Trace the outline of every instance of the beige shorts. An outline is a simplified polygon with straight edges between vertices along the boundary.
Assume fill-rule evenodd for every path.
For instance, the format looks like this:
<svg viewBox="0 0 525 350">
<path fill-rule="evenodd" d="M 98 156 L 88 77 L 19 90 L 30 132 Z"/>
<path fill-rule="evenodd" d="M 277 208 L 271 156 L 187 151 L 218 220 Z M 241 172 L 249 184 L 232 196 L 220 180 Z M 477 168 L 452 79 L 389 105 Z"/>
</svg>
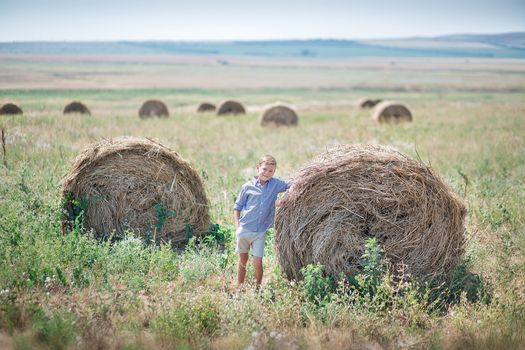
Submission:
<svg viewBox="0 0 525 350">
<path fill-rule="evenodd" d="M 256 257 L 263 257 L 264 251 L 265 232 L 261 233 L 257 232 L 253 232 L 245 229 L 240 226 L 236 232 L 236 253 L 248 253 L 251 245 L 252 249 L 252 255 Z"/>
</svg>

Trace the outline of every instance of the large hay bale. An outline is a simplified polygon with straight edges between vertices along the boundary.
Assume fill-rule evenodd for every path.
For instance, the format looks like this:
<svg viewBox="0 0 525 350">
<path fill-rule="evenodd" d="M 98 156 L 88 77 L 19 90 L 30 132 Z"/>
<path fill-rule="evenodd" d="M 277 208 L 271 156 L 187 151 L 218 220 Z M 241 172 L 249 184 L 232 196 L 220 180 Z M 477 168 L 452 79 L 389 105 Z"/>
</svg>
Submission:
<svg viewBox="0 0 525 350">
<path fill-rule="evenodd" d="M 246 113 L 245 109 L 241 103 L 236 101 L 230 100 L 229 100 L 220 104 L 220 105 L 217 111 L 217 115 L 233 114 L 235 115 L 240 114 L 244 114 Z"/>
<path fill-rule="evenodd" d="M 383 100 L 379 99 L 373 99 L 365 98 L 361 98 L 357 100 L 355 104 L 358 108 L 363 109 L 369 109 L 374 107 Z"/>
<path fill-rule="evenodd" d="M 404 105 L 400 103 L 396 102 L 388 101 L 384 101 L 375 106 L 372 116 L 372 119 L 377 122 L 411 122 L 413 118 L 411 113 L 409 109 Z"/>
<path fill-rule="evenodd" d="M 261 114 L 260 119 L 260 125 L 265 126 L 269 125 L 282 126 L 294 126 L 298 124 L 298 116 L 292 108 L 282 105 L 277 105 L 271 107 L 267 109 Z"/>
<path fill-rule="evenodd" d="M 86 114 L 91 115 L 91 113 L 89 109 L 82 102 L 78 101 L 74 101 L 65 106 L 65 107 L 63 111 L 63 114 L 73 114 L 71 113 Z"/>
<path fill-rule="evenodd" d="M 116 238 L 120 238 L 126 230 L 133 230 L 143 237 L 153 239 L 158 243 L 171 241 L 173 246 L 180 247 L 187 243 L 189 233 L 198 236 L 208 229 L 210 222 L 208 210 L 209 205 L 200 177 L 190 164 L 175 152 L 158 143 L 144 138 L 121 137 L 99 142 L 86 148 L 76 159 L 69 173 L 63 180 L 62 190 L 67 216 L 64 220 L 64 228 L 69 227 L 81 209 L 85 208 L 83 223 L 86 229 L 93 230 L 96 237 L 106 239 L 115 231 Z"/>
<path fill-rule="evenodd" d="M 166 105 L 162 101 L 156 100 L 146 100 L 143 104 L 139 110 L 139 118 L 164 117 L 168 117 L 169 115 L 168 109 Z"/>
<path fill-rule="evenodd" d="M 466 211 L 464 204 L 434 172 L 430 167 L 410 159 L 398 152 L 386 147 L 367 145 L 340 146 L 322 154 L 297 172 L 291 192 L 286 195 L 276 215 L 275 226 L 275 243 L 278 260 L 289 279 L 300 279 L 300 269 L 308 264 L 321 263 L 328 274 L 338 277 L 340 273 L 353 275 L 362 271 L 361 260 L 366 240 L 373 236 L 384 250 L 384 257 L 390 262 L 393 273 L 406 264 L 405 272 L 419 279 L 430 277 L 445 278 L 451 271 L 464 251 L 464 222 Z"/>
<path fill-rule="evenodd" d="M 5 103 L 0 109 L 0 115 L 12 115 L 23 114 L 23 113 L 22 109 L 18 106 L 12 103 Z"/>
<path fill-rule="evenodd" d="M 216 110 L 216 106 L 215 105 L 210 103 L 205 102 L 203 103 L 202 103 L 198 106 L 197 111 L 199 113 L 209 112 L 213 112 Z"/>
</svg>

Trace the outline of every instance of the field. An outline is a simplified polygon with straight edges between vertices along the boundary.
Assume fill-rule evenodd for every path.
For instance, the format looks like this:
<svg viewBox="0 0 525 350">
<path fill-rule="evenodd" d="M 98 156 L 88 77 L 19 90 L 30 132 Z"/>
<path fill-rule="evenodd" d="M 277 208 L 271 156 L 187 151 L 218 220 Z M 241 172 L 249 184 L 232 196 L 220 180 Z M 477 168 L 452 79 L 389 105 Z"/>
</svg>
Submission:
<svg viewBox="0 0 525 350">
<path fill-rule="evenodd" d="M 525 77 L 525 61 L 517 59 L 391 58 L 333 60 L 151 55 L 62 56 L 0 55 L 0 104 L 13 101 L 24 109 L 24 116 L 0 116 L 0 124 L 5 136 L 0 163 L 0 348 L 26 349 L 110 348 L 115 349 L 185 348 L 243 349 L 248 348 L 379 349 L 418 348 L 473 349 L 525 349 Z M 382 275 L 374 294 L 350 289 L 342 282 L 335 286 L 322 277 L 322 267 L 310 267 L 302 282 L 289 282 L 282 276 L 274 255 L 271 236 L 266 241 L 265 273 L 262 290 L 237 291 L 232 205 L 240 187 L 254 172 L 254 164 L 262 154 L 271 153 L 278 159 L 277 177 L 286 178 L 316 155 L 333 146 L 352 143 L 371 143 L 391 146 L 433 167 L 468 206 L 466 253 L 450 284 L 425 288 L 414 283 L 401 284 Z M 62 235 L 60 183 L 80 150 L 99 139 L 125 135 L 149 137 L 180 153 L 202 175 L 215 228 L 206 243 L 192 242 L 184 252 L 172 252 L 169 247 L 146 246 L 132 236 L 113 245 L 94 241 L 79 228 Z M 414 116 L 413 124 L 374 125 L 369 111 L 356 109 L 352 102 L 363 96 L 406 102 Z M 297 108 L 299 125 L 293 128 L 262 128 L 257 118 L 265 106 L 280 100 Z M 234 97 L 247 107 L 247 115 L 222 117 L 194 113 L 199 102 L 214 102 Z M 165 101 L 171 113 L 168 119 L 140 120 L 136 114 L 142 102 L 152 97 Z M 72 100 L 82 100 L 91 110 L 92 116 L 62 115 L 62 108 Z"/>
</svg>

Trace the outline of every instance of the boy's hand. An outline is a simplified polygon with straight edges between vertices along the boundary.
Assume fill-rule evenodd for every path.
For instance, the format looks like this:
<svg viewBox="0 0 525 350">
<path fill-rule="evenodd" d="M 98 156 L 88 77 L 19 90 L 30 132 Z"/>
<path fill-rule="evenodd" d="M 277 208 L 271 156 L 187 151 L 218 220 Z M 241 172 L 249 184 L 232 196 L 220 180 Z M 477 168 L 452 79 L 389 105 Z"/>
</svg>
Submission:
<svg viewBox="0 0 525 350">
<path fill-rule="evenodd" d="M 276 201 L 276 207 L 279 207 L 284 204 L 289 200 L 296 194 L 296 190 L 293 184 L 292 185 L 286 192 L 284 192 L 283 196 Z"/>
</svg>

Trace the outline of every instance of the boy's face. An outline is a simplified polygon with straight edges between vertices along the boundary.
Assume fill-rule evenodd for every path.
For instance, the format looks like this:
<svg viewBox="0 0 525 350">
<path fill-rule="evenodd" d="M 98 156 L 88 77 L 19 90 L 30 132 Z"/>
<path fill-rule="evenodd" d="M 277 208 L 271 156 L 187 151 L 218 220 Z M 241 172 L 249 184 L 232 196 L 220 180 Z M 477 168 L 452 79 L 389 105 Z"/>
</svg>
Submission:
<svg viewBox="0 0 525 350">
<path fill-rule="evenodd" d="M 270 179 L 271 179 L 274 174 L 276 169 L 276 165 L 270 165 L 266 163 L 260 163 L 256 168 L 258 174 L 259 182 L 264 183 Z"/>
</svg>

